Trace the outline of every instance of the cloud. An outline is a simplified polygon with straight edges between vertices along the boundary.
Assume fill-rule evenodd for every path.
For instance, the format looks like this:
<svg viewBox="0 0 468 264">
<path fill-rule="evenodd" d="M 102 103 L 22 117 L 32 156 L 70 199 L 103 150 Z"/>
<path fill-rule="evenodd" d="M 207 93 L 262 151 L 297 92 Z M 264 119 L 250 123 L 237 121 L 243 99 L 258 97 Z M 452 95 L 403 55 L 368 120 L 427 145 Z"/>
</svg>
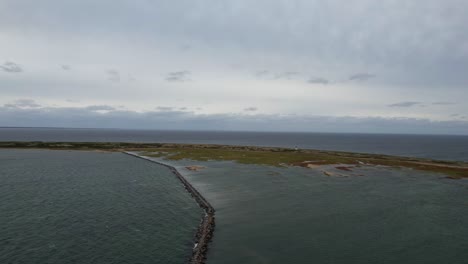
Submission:
<svg viewBox="0 0 468 264">
<path fill-rule="evenodd" d="M 258 108 L 256 107 L 248 107 L 243 109 L 245 110 L 243 111 L 250 112 L 254 112 L 258 110 Z"/>
<path fill-rule="evenodd" d="M 410 101 L 406 101 L 404 102 L 400 102 L 388 105 L 390 107 L 407 107 L 420 106 L 422 107 L 427 106 L 427 105 L 421 102 Z M 432 105 L 445 106 L 451 105 L 455 105 L 457 103 L 450 102 L 440 101 L 438 102 L 429 103 Z"/>
<path fill-rule="evenodd" d="M 329 83 L 329 80 L 328 80 L 324 78 L 313 78 L 309 80 L 308 79 L 308 83 L 317 84 L 323 84 L 325 85 Z"/>
<path fill-rule="evenodd" d="M 104 111 L 112 111 L 116 110 L 116 108 L 112 106 L 106 105 L 91 105 L 83 108 L 90 111 L 97 111 L 95 112 Z"/>
<path fill-rule="evenodd" d="M 179 48 L 180 50 L 184 52 L 189 51 L 192 47 L 190 45 L 186 44 L 185 45 L 181 45 Z"/>
<path fill-rule="evenodd" d="M 260 70 L 253 73 L 256 78 L 262 79 L 266 79 L 281 80 L 281 79 L 286 80 L 290 80 L 299 75 L 300 75 L 300 73 L 295 71 L 288 71 L 277 73 L 272 72 L 268 70 Z"/>
<path fill-rule="evenodd" d="M 4 70 L 3 71 L 11 73 L 18 73 L 23 72 L 23 70 L 21 66 L 15 63 L 10 61 L 6 61 L 3 65 L 0 65 L 0 68 Z"/>
<path fill-rule="evenodd" d="M 120 82 L 120 73 L 116 70 L 112 69 L 107 71 L 108 79 L 109 81 L 116 82 Z"/>
<path fill-rule="evenodd" d="M 468 112 L 467 74 L 468 64 L 468 0 L 433 0 L 400 2 L 392 0 L 355 0 L 345 11 L 341 0 L 314 1 L 296 0 L 291 4 L 284 0 L 234 1 L 212 1 L 209 5 L 204 1 L 80 1 L 79 5 L 66 1 L 46 0 L 38 1 L 23 1 L 7 0 L 8 4 L 0 4 L 0 41 L 5 53 L 0 59 L 0 98 L 43 98 L 48 102 L 61 102 L 66 98 L 81 99 L 80 106 L 85 102 L 101 102 L 112 105 L 125 104 L 131 109 L 153 109 L 158 105 L 177 105 L 170 102 L 179 102 L 200 113 L 225 113 L 234 109 L 249 115 L 242 108 L 253 105 L 261 107 L 261 113 L 336 115 L 347 113 L 390 116 L 399 110 L 419 109 L 418 113 L 407 111 L 403 115 L 436 118 L 448 117 L 453 112 L 461 113 Z M 422 101 L 427 108 L 390 108 L 385 105 L 406 101 Z M 22 64 L 24 72 L 20 74 L 6 74 L 4 63 L 7 59 Z M 458 102 L 455 106 L 431 104 L 437 101 Z M 130 84 L 128 73 L 133 73 L 138 81 Z M 61 64 L 71 65 L 71 72 L 62 71 Z M 179 74 L 179 70 L 191 70 L 192 74 Z M 185 44 L 192 46 L 189 52 L 183 52 Z M 108 76 L 107 69 L 116 69 L 116 73 Z M 52 76 L 57 71 L 63 75 L 73 74 L 69 76 Z M 200 112 L 194 108 L 202 105 L 204 109 Z M 272 80 L 276 77 L 293 80 Z M 293 71 L 299 71 L 302 75 L 293 75 Z M 112 80 L 121 82 L 107 82 L 108 77 Z M 197 81 L 181 83 L 190 79 Z"/>
<path fill-rule="evenodd" d="M 47 41 L 50 35 L 56 35 L 65 40 L 76 41 L 69 36 L 84 36 L 80 39 L 90 49 L 100 44 L 98 40 L 118 34 L 129 39 L 137 27 L 142 42 L 150 43 L 154 48 L 144 54 L 159 50 L 158 54 L 167 53 L 157 43 L 163 40 L 181 55 L 178 47 L 187 43 L 201 49 L 193 51 L 200 57 L 204 55 L 200 50 L 209 50 L 213 64 L 219 65 L 229 59 L 246 57 L 256 69 L 265 65 L 275 68 L 285 64 L 309 67 L 339 68 L 344 72 L 352 73 L 356 69 L 373 69 L 384 67 L 394 69 L 398 76 L 389 81 L 401 81 L 429 83 L 459 82 L 468 80 L 465 70 L 467 63 L 467 30 L 468 19 L 465 14 L 468 7 L 468 2 L 460 0 L 428 0 L 418 4 L 412 2 L 405 5 L 389 0 L 380 1 L 378 5 L 368 0 L 355 0 L 351 8 L 344 12 L 342 1 L 337 0 L 323 1 L 298 0 L 288 5 L 283 1 L 218 1 L 210 5 L 197 1 L 184 1 L 184 9 L 178 0 L 162 5 L 157 0 L 134 3 L 127 1 L 86 1 L 79 6 L 64 1 L 44 0 L 21 4 L 13 1 L 0 10 L 0 25 L 3 32 L 25 32 L 32 29 Z M 138 44 L 123 50 L 119 50 L 120 54 L 136 54 L 143 45 Z M 22 45 L 35 51 L 34 42 Z M 160 61 L 164 65 L 179 58 Z M 106 12 L 112 2 L 114 12 Z M 80 49 L 75 53 L 86 53 Z M 172 25 L 157 27 L 153 25 Z M 122 44 L 114 42 L 115 46 Z"/>
<path fill-rule="evenodd" d="M 294 78 L 296 76 L 300 74 L 299 72 L 292 71 L 288 71 L 286 72 L 275 74 L 274 79 L 281 79 L 290 80 Z"/>
<path fill-rule="evenodd" d="M 156 107 L 157 110 L 162 111 L 169 112 L 167 111 L 171 111 L 175 108 L 174 107 L 160 106 Z"/>
<path fill-rule="evenodd" d="M 175 71 L 177 72 L 172 72 L 168 73 L 166 77 L 166 81 L 171 82 L 183 82 L 190 81 L 190 79 L 189 77 L 191 73 L 190 71 Z"/>
<path fill-rule="evenodd" d="M 358 74 L 354 74 L 349 77 L 349 80 L 354 81 L 366 81 L 368 80 L 376 77 L 376 75 L 367 73 L 356 73 Z"/>
<path fill-rule="evenodd" d="M 61 65 L 61 68 L 66 71 L 67 71 L 71 70 L 71 66 L 67 65 Z"/>
<path fill-rule="evenodd" d="M 461 119 L 468 119 L 468 116 L 461 114 L 451 114 L 450 117 L 452 117 L 452 118 L 460 120 Z"/>
<path fill-rule="evenodd" d="M 29 99 L 19 99 L 11 103 L 5 104 L 4 107 L 9 108 L 37 108 L 42 106 L 34 101 L 35 100 Z"/>
<path fill-rule="evenodd" d="M 432 105 L 443 105 L 441 106 L 448 105 L 453 105 L 457 104 L 453 102 L 448 102 L 441 101 L 437 102 L 433 102 Z"/>
<path fill-rule="evenodd" d="M 270 71 L 266 70 L 260 70 L 255 72 L 254 71 L 254 76 L 258 78 L 262 78 L 269 75 L 270 73 Z"/>
<path fill-rule="evenodd" d="M 420 102 L 407 101 L 405 102 L 401 102 L 388 105 L 390 107 L 407 107 L 420 106 L 424 105 Z"/>
</svg>

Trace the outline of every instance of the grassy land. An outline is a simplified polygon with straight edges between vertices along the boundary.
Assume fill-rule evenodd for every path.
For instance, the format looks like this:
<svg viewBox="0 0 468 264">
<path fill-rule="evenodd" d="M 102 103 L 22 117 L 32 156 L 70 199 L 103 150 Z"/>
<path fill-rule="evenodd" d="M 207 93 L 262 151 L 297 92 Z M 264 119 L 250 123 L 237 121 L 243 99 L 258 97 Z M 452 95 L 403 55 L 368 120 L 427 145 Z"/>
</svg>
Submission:
<svg viewBox="0 0 468 264">
<path fill-rule="evenodd" d="M 276 166 L 289 165 L 305 167 L 310 164 L 317 165 L 343 164 L 358 165 L 382 165 L 396 167 L 403 167 L 426 171 L 437 172 L 445 174 L 452 178 L 468 178 L 468 163 L 464 162 L 458 162 L 438 161 L 426 159 L 412 158 L 383 155 L 329 151 L 307 150 L 296 150 L 284 148 L 241 146 L 194 144 L 132 143 L 104 143 L 84 142 L 80 143 L 72 142 L 0 142 L 0 148 L 35 148 L 58 149 L 81 150 L 134 151 L 143 151 L 144 155 L 156 157 L 163 157 L 174 160 L 189 159 L 202 161 L 215 160 L 230 160 L 246 164 L 255 164 Z"/>
</svg>

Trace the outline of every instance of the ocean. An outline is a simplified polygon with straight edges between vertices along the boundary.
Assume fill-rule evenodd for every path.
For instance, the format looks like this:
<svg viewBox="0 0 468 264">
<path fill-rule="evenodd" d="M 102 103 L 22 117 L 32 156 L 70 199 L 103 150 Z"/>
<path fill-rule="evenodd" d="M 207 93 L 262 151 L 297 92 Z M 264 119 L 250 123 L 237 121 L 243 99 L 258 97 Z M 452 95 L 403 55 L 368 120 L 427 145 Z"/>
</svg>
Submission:
<svg viewBox="0 0 468 264">
<path fill-rule="evenodd" d="M 408 264 L 437 264 L 441 263 L 464 264 L 468 258 L 468 179 L 450 180 L 443 175 L 404 169 L 393 169 L 382 167 L 368 167 L 354 168 L 349 172 L 343 172 L 329 166 L 325 168 L 336 176 L 326 176 L 321 170 L 294 167 L 288 168 L 239 164 L 227 161 L 200 162 L 187 160 L 164 161 L 175 166 L 205 197 L 216 208 L 216 230 L 208 255 L 208 264 L 256 264 L 260 263 L 277 264 L 287 263 L 302 264 L 314 263 L 329 264 L 393 263 Z M 193 172 L 184 169 L 188 165 L 206 166 L 204 170 Z"/>
<path fill-rule="evenodd" d="M 205 162 L 186 160 L 177 161 L 161 160 L 178 169 L 188 180 L 216 209 L 216 227 L 207 258 L 207 264 L 308 263 L 340 264 L 369 263 L 436 264 L 440 263 L 463 264 L 468 258 L 468 205 L 468 179 L 452 180 L 441 174 L 376 166 L 363 166 L 344 172 L 330 166 L 324 168 L 335 176 L 327 176 L 321 170 L 296 167 L 288 168 L 241 164 L 229 161 L 215 161 Z M 63 151 L 2 149 L 0 155 L 0 263 L 100 263 L 165 263 L 185 263 L 191 254 L 194 236 L 203 212 L 174 175 L 166 167 L 120 153 L 111 153 L 91 151 Z M 25 140 L 68 141 L 91 141 L 164 142 L 168 138 L 192 141 L 191 132 L 136 131 L 139 137 L 129 132 L 113 130 L 106 135 L 103 130 L 18 129 L 16 135 L 12 135 L 13 129 L 3 129 L 1 136 Z M 245 139 L 266 136 L 287 138 L 291 142 L 296 134 L 241 133 L 211 132 L 196 132 L 200 140 L 221 144 L 244 144 Z M 349 147 L 354 139 L 369 135 L 315 134 L 303 134 L 304 142 L 318 144 L 318 137 L 348 137 Z M 185 169 L 190 165 L 200 165 L 206 168 L 196 172 Z M 53 137 L 54 132 L 62 135 L 59 139 Z M 262 139 L 265 144 L 276 143 Z M 401 134 L 400 138 L 412 138 Z"/>
<path fill-rule="evenodd" d="M 91 264 L 148 263 L 175 264 L 187 262 L 191 254 L 194 236 L 201 218 L 204 213 L 176 177 L 165 167 L 120 153 L 106 153 L 78 151 L 18 150 L 0 150 L 0 264 L 33 264 L 37 263 L 60 264 Z"/>
<path fill-rule="evenodd" d="M 213 131 L 169 131 L 147 130 L 101 129 L 71 129 L 49 128 L 0 128 L 0 141 L 56 141 L 89 142 L 149 142 L 172 143 L 189 143 L 212 144 L 267 146 L 279 147 L 343 151 L 381 154 L 405 156 L 445 160 L 468 161 L 468 136 L 420 135 L 374 134 L 316 133 L 289 133 L 267 132 L 235 132 Z"/>
</svg>

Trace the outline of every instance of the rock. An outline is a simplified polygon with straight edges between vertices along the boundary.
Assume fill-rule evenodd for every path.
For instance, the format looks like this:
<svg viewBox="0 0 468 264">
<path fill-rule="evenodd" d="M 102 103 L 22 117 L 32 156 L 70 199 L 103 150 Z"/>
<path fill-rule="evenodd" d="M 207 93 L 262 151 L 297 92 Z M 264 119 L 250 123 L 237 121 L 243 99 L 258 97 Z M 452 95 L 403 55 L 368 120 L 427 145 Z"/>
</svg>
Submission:
<svg viewBox="0 0 468 264">
<path fill-rule="evenodd" d="M 353 171 L 350 169 L 355 167 L 351 166 L 338 166 L 334 168 L 345 171 Z"/>
<path fill-rule="evenodd" d="M 190 166 L 186 166 L 185 168 L 191 171 L 198 171 L 206 168 L 206 167 L 198 165 L 194 165 Z"/>
</svg>

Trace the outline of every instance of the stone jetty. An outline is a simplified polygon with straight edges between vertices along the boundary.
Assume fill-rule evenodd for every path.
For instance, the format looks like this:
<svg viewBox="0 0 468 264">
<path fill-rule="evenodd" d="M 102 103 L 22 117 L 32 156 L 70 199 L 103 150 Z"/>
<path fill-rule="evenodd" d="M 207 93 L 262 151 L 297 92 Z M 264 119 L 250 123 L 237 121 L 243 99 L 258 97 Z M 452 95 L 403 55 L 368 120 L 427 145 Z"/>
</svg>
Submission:
<svg viewBox="0 0 468 264">
<path fill-rule="evenodd" d="M 211 240 L 212 239 L 215 227 L 215 210 L 210 204 L 174 167 L 160 162 L 147 157 L 141 156 L 133 152 L 123 152 L 123 153 L 155 163 L 166 167 L 181 181 L 185 188 L 192 196 L 200 207 L 205 211 L 205 214 L 201 220 L 201 221 L 194 239 L 194 246 L 191 257 L 187 263 L 194 264 L 200 264 L 205 263 L 207 251 L 208 251 L 208 245 Z"/>
</svg>

